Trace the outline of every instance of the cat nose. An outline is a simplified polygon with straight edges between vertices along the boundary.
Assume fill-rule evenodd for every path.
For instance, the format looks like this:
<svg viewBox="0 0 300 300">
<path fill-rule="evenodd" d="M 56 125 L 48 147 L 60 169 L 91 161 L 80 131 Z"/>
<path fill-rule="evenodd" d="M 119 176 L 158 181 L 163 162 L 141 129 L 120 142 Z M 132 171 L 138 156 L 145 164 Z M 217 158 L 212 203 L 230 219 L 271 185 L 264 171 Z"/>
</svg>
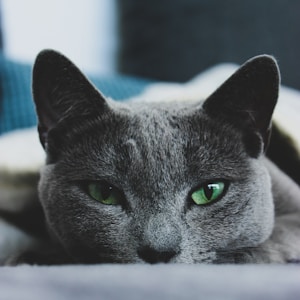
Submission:
<svg viewBox="0 0 300 300">
<path fill-rule="evenodd" d="M 139 246 L 137 252 L 138 256 L 144 261 L 151 264 L 160 263 L 167 263 L 171 261 L 180 251 L 181 237 L 181 233 L 176 221 L 171 217 L 163 213 L 159 213 L 151 216 L 146 222 L 144 232 L 142 232 L 142 236 L 139 237 Z"/>
<path fill-rule="evenodd" d="M 147 263 L 153 264 L 160 263 L 167 263 L 178 253 L 175 251 L 160 251 L 155 249 L 148 246 L 145 246 L 137 251 L 138 255 L 141 259 Z"/>
</svg>

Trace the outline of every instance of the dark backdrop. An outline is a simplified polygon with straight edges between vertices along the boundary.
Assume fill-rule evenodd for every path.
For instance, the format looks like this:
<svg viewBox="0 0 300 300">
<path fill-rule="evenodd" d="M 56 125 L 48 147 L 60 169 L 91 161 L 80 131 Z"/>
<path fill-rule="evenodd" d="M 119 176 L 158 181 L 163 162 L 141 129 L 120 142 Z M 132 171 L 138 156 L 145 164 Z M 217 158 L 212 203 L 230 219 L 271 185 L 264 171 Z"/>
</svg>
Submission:
<svg viewBox="0 0 300 300">
<path fill-rule="evenodd" d="M 300 1 L 294 0 L 157 0 L 146 1 L 135 0 L 118 0 L 120 50 L 119 51 L 119 70 L 124 73 L 170 81 L 185 81 L 201 71 L 215 64 L 222 62 L 234 62 L 239 64 L 251 57 L 263 53 L 272 54 L 278 59 L 282 74 L 283 83 L 300 89 L 300 58 Z"/>
</svg>

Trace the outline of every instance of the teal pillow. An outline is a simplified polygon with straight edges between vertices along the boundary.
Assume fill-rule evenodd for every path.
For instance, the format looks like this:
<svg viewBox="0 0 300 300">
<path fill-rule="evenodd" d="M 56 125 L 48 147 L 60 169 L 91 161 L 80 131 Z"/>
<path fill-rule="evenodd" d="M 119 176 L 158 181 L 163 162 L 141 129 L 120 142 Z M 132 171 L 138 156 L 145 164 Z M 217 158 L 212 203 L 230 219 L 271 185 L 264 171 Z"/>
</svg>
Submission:
<svg viewBox="0 0 300 300">
<path fill-rule="evenodd" d="M 0 54 L 0 134 L 16 129 L 24 128 L 36 125 L 37 119 L 36 121 L 35 111 L 31 95 L 31 66 L 8 59 L 2 54 Z M 92 76 L 88 78 L 101 90 L 104 95 L 120 101 L 139 94 L 153 81 L 144 79 L 121 75 L 114 75 L 110 76 Z"/>
</svg>

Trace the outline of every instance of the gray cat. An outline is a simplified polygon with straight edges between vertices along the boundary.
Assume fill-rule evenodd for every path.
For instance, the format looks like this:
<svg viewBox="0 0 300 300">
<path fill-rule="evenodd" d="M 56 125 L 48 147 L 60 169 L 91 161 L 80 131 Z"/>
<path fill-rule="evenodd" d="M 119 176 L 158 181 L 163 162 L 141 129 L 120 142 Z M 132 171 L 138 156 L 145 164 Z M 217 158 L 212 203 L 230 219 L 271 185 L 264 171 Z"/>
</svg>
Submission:
<svg viewBox="0 0 300 300">
<path fill-rule="evenodd" d="M 206 100 L 195 103 L 179 102 L 169 103 L 115 102 L 104 97 L 66 57 L 47 49 L 38 55 L 33 72 L 33 91 L 39 123 L 38 127 L 41 142 L 47 154 L 47 162 L 41 173 L 39 195 L 48 228 L 60 262 L 99 263 L 283 263 L 300 259 L 300 191 L 298 186 L 264 156 L 269 141 L 272 113 L 277 101 L 279 85 L 279 72 L 275 60 L 269 56 L 258 56 L 247 62 Z"/>
</svg>

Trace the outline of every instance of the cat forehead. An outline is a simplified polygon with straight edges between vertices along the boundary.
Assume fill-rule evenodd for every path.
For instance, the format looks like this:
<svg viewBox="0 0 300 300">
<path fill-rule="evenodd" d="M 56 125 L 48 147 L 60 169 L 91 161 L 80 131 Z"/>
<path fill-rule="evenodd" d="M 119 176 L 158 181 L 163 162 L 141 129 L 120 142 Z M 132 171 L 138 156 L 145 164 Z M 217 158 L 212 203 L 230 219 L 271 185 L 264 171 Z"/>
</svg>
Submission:
<svg viewBox="0 0 300 300">
<path fill-rule="evenodd" d="M 178 110 L 168 106 L 159 106 L 149 104 L 151 105 L 139 106 L 134 106 L 130 111 L 128 118 L 128 127 L 123 131 L 124 135 L 120 137 L 123 141 L 123 146 L 127 148 L 128 152 L 133 154 L 131 155 L 138 157 L 143 154 L 150 152 L 152 157 L 154 151 L 163 155 L 163 153 L 178 153 L 180 145 L 184 136 L 184 131 L 180 128 L 179 124 L 183 124 L 182 115 L 179 108 Z"/>
<path fill-rule="evenodd" d="M 145 134 L 152 135 L 156 137 L 163 135 L 168 136 L 175 128 L 178 132 L 179 125 L 184 123 L 189 117 L 196 114 L 200 116 L 201 112 L 202 102 L 186 102 L 136 102 L 120 103 L 112 102 L 112 107 L 115 112 L 128 121 L 130 128 L 136 130 L 136 132 L 141 131 Z"/>
<path fill-rule="evenodd" d="M 120 157 L 120 152 L 129 157 L 131 161 L 150 159 L 154 164 L 164 158 L 170 162 L 183 157 L 200 156 L 202 157 L 207 156 L 216 158 L 222 152 L 233 154 L 236 152 L 236 148 L 242 150 L 239 133 L 235 135 L 231 127 L 227 128 L 222 124 L 218 124 L 217 120 L 211 119 L 205 114 L 201 108 L 201 102 L 197 103 L 113 103 L 109 103 L 110 109 L 101 115 L 101 112 L 97 113 L 94 120 L 89 120 L 85 119 L 75 126 L 76 130 L 72 129 L 72 132 L 67 132 L 71 142 L 66 143 L 67 153 L 77 151 L 72 145 L 76 143 L 84 145 L 80 149 L 85 149 L 88 144 L 90 149 L 94 149 L 100 155 L 107 153 Z M 74 126 L 67 126 L 68 130 Z"/>
<path fill-rule="evenodd" d="M 162 152 L 170 152 L 178 151 L 178 147 L 184 143 L 185 145 L 189 134 L 188 121 L 190 113 L 189 110 L 191 109 L 189 106 L 175 103 L 174 104 L 166 103 L 159 104 L 155 103 L 148 103 L 144 104 L 133 104 L 128 106 L 128 110 L 124 117 L 126 122 L 119 122 L 120 133 L 124 143 L 127 148 L 134 149 L 136 153 L 140 151 L 142 146 L 147 148 L 146 151 L 155 149 Z M 127 123 L 127 127 L 123 128 L 125 123 Z"/>
<path fill-rule="evenodd" d="M 169 115 L 185 115 L 190 114 L 197 110 L 201 109 L 204 102 L 203 100 L 195 101 L 187 101 L 189 100 L 183 101 L 155 101 L 157 100 L 151 101 L 150 100 L 144 101 L 140 100 L 136 101 L 130 101 L 120 102 L 108 99 L 109 106 L 113 108 L 114 110 L 119 111 L 127 112 L 131 115 L 137 115 L 144 118 L 159 117 L 157 118 L 165 117 Z"/>
<path fill-rule="evenodd" d="M 118 138 L 122 138 L 122 143 L 127 147 L 137 149 L 140 144 L 148 144 L 148 146 L 154 146 L 157 148 L 163 148 L 170 144 L 177 145 L 182 144 L 186 145 L 191 138 L 194 145 L 198 144 L 210 144 L 210 140 L 214 143 L 218 141 L 222 144 L 224 139 L 228 139 L 228 134 L 232 141 L 232 131 L 236 132 L 229 124 L 225 124 L 209 117 L 205 114 L 202 108 L 203 101 L 184 102 L 168 102 L 164 103 L 150 102 L 143 103 L 139 102 L 125 103 L 117 103 L 113 102 L 111 106 L 113 111 L 114 116 L 112 121 L 108 119 L 107 122 L 113 122 L 105 128 L 115 127 L 115 135 L 119 134 Z M 240 134 L 237 134 L 237 138 L 240 138 Z"/>
<path fill-rule="evenodd" d="M 196 103 L 173 103 L 164 103 L 161 105 L 156 103 L 133 105 L 128 107 L 127 122 L 127 129 L 123 122 L 119 123 L 120 134 L 120 138 L 124 147 L 136 154 L 141 152 L 158 151 L 162 153 L 175 154 L 181 151 L 198 152 L 209 152 L 212 154 L 226 151 L 230 154 L 235 153 L 237 148 L 242 152 L 241 141 L 242 137 L 240 133 L 227 124 L 221 123 L 214 119 L 210 119 L 201 109 L 202 102 Z"/>
</svg>

